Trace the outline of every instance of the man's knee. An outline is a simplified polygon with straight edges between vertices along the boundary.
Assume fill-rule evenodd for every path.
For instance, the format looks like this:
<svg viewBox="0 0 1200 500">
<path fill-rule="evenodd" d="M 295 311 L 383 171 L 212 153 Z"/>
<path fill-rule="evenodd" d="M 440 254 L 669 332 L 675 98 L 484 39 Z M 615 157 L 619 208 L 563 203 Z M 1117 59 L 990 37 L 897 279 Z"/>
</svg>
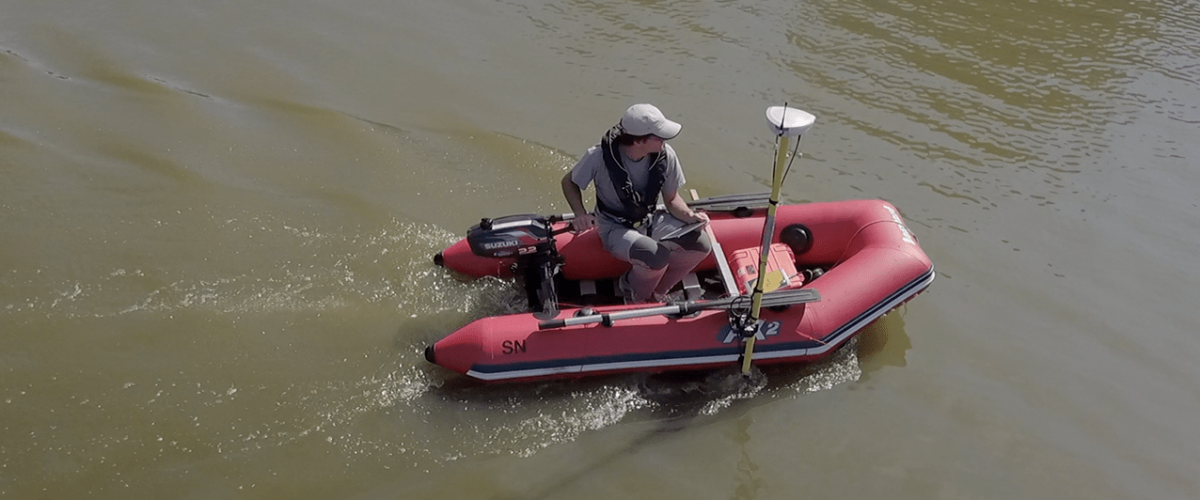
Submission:
<svg viewBox="0 0 1200 500">
<path fill-rule="evenodd" d="M 661 270 L 668 266 L 670 255 L 670 250 L 662 245 L 654 243 L 653 247 L 641 245 L 635 245 L 630 251 L 630 259 L 653 270 Z"/>
<path fill-rule="evenodd" d="M 706 231 L 700 231 L 696 230 L 689 233 L 675 240 L 680 247 L 684 250 L 694 252 L 702 252 L 706 254 L 710 253 L 712 249 L 712 245 Z"/>
</svg>

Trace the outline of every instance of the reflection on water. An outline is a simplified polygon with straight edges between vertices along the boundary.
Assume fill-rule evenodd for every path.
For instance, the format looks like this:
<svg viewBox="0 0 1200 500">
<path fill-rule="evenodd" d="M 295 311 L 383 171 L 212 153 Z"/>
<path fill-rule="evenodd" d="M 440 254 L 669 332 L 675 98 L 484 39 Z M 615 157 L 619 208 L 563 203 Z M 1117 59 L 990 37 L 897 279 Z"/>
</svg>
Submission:
<svg viewBox="0 0 1200 500">
<path fill-rule="evenodd" d="M 907 310 L 907 306 L 902 306 L 875 321 L 860 331 L 857 337 L 856 349 L 859 362 L 863 375 L 860 381 L 867 381 L 871 374 L 878 371 L 887 366 L 904 367 L 906 363 L 905 356 L 907 351 L 912 348 L 911 341 L 904 328 L 904 314 Z"/>
<path fill-rule="evenodd" d="M 736 419 L 735 428 L 732 439 L 738 445 L 739 455 L 734 482 L 736 486 L 733 496 L 734 500 L 753 500 L 758 498 L 758 491 L 764 487 L 764 480 L 759 473 L 759 468 L 747 450 L 747 445 L 752 439 L 749 429 L 752 423 L 752 419 L 744 417 Z"/>
</svg>

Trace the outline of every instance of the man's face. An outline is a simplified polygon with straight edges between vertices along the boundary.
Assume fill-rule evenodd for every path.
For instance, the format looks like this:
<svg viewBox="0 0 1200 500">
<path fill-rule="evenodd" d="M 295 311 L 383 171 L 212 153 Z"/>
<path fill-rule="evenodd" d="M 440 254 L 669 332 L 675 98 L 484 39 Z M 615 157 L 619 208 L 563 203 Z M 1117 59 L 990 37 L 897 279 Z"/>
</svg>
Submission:
<svg viewBox="0 0 1200 500">
<path fill-rule="evenodd" d="M 644 151 L 647 153 L 657 152 L 661 152 L 666 141 L 657 136 L 651 135 L 646 138 L 643 142 Z"/>
</svg>

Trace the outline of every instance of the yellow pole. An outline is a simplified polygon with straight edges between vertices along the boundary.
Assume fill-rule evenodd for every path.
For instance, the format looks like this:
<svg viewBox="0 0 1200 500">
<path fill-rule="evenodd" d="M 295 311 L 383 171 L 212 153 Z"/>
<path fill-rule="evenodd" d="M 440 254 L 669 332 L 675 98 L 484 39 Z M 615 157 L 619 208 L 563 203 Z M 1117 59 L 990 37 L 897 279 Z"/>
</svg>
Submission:
<svg viewBox="0 0 1200 500">
<path fill-rule="evenodd" d="M 742 362 L 742 374 L 749 374 L 759 321 L 766 270 L 768 265 L 770 247 L 774 231 L 775 220 L 784 174 L 784 163 L 787 157 L 788 137 L 784 135 L 778 135 L 778 148 L 773 173 L 772 190 L 764 224 L 758 274 L 752 294 L 752 304 L 748 327 L 755 330 L 754 334 L 747 339 Z"/>
</svg>

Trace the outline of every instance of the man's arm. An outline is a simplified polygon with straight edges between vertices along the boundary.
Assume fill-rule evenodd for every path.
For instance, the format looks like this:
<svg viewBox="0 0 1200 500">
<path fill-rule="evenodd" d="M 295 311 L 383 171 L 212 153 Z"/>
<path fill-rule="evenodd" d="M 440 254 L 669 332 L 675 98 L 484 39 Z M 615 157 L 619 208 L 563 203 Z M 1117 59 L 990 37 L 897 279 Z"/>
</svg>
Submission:
<svg viewBox="0 0 1200 500">
<path fill-rule="evenodd" d="M 572 227 L 575 232 L 581 232 L 591 228 L 595 225 L 595 220 L 593 215 L 587 212 L 582 197 L 582 191 L 579 187 L 571 178 L 571 173 L 569 170 L 563 177 L 561 182 L 563 194 L 575 216 L 572 222 Z"/>
<path fill-rule="evenodd" d="M 686 223 L 698 222 L 702 221 L 707 222 L 710 218 L 703 212 L 693 211 L 686 203 L 681 196 L 679 196 L 677 191 L 664 193 L 664 200 L 666 208 L 673 216 Z"/>
</svg>

